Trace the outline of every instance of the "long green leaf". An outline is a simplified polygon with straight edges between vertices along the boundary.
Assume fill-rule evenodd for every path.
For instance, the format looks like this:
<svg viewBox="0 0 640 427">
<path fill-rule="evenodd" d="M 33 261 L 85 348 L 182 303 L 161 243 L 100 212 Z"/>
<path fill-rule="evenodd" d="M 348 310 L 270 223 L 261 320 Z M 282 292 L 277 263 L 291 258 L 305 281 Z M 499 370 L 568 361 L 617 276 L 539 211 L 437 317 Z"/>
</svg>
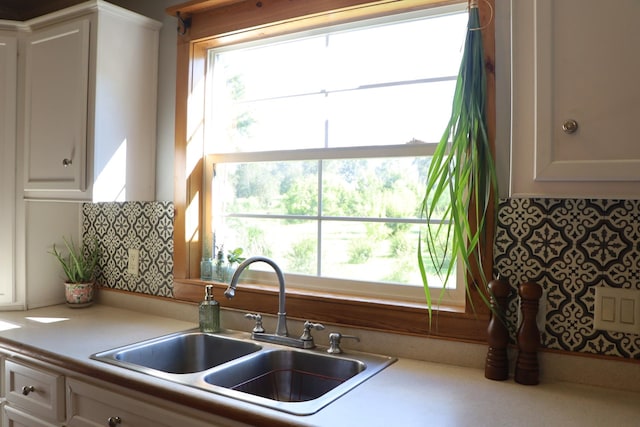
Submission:
<svg viewBox="0 0 640 427">
<path fill-rule="evenodd" d="M 430 293 L 428 277 L 424 262 L 431 264 L 445 284 L 454 273 L 456 262 L 464 263 L 466 291 L 469 287 L 466 273 L 470 272 L 473 264 L 479 266 L 481 285 L 485 286 L 488 281 L 482 269 L 482 255 L 484 247 L 489 244 L 485 235 L 486 217 L 490 212 L 492 193 L 497 194 L 497 177 L 486 126 L 485 108 L 486 100 L 486 78 L 484 66 L 484 55 L 477 7 L 470 7 L 467 34 L 462 60 L 456 83 L 450 119 L 432 158 L 425 185 L 425 195 L 420 209 L 427 225 L 425 233 L 420 233 L 418 248 L 418 261 L 431 321 L 431 313 L 434 300 Z M 438 207 L 448 202 L 449 206 L 445 209 L 442 218 L 438 218 Z M 443 235 L 446 239 L 444 250 L 439 249 L 438 241 Z M 470 212 L 473 212 L 474 223 L 470 223 Z M 488 305 L 488 301 L 480 291 L 483 301 Z M 424 257 L 425 246 L 429 257 Z"/>
<path fill-rule="evenodd" d="M 58 250 L 54 244 L 50 253 L 55 256 L 60 263 L 62 267 L 68 282 L 77 283 L 89 282 L 93 280 L 101 252 L 96 239 L 94 239 L 92 246 L 84 245 L 80 249 L 74 242 L 63 237 L 63 240 L 68 253 L 66 257 Z"/>
</svg>

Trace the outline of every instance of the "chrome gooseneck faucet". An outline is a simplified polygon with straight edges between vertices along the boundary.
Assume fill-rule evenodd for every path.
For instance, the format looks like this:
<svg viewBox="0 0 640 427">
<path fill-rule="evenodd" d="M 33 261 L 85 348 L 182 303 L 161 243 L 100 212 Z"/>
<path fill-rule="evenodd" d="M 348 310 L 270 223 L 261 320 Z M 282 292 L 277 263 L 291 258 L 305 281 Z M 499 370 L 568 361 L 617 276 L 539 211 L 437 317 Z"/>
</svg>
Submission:
<svg viewBox="0 0 640 427">
<path fill-rule="evenodd" d="M 261 321 L 261 316 L 259 317 L 260 325 L 259 329 L 254 328 L 252 335 L 253 339 L 296 347 L 303 348 L 313 348 L 315 345 L 312 337 L 310 333 L 310 329 L 323 330 L 324 326 L 319 323 L 305 322 L 303 334 L 300 338 L 294 338 L 288 336 L 285 302 L 286 296 L 284 274 L 278 265 L 272 260 L 263 256 L 255 256 L 247 259 L 239 265 L 231 279 L 228 287 L 224 293 L 225 297 L 229 299 L 234 297 L 239 278 L 242 272 L 251 264 L 257 262 L 264 262 L 270 265 L 274 270 L 277 276 L 279 284 L 279 303 L 277 317 L 277 322 L 275 334 L 269 334 L 262 332 Z M 259 315 L 248 314 L 246 317 L 253 318 L 258 318 Z"/>
<path fill-rule="evenodd" d="M 224 294 L 226 298 L 231 299 L 235 296 L 235 292 L 240 275 L 250 264 L 257 262 L 264 262 L 270 265 L 274 270 L 277 276 L 279 284 L 279 301 L 277 325 L 275 335 L 284 337 L 288 336 L 286 321 L 285 296 L 285 282 L 283 273 L 279 266 L 272 260 L 266 257 L 260 256 L 255 256 L 247 259 L 239 265 L 231 279 L 230 283 Z"/>
</svg>

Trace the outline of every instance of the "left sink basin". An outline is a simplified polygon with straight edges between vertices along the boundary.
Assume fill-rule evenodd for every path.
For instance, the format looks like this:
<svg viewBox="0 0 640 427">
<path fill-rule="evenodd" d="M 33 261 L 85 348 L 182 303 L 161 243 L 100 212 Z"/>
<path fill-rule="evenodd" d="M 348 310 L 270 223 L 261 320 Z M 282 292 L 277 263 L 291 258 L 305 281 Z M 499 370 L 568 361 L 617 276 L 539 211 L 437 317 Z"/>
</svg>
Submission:
<svg viewBox="0 0 640 427">
<path fill-rule="evenodd" d="M 261 346 L 255 343 L 218 335 L 212 335 L 196 331 L 187 333 L 183 332 L 149 340 L 92 355 L 92 359 L 98 360 L 119 366 L 147 373 L 148 369 L 173 374 L 186 374 L 200 372 L 242 357 L 260 350 Z"/>
</svg>

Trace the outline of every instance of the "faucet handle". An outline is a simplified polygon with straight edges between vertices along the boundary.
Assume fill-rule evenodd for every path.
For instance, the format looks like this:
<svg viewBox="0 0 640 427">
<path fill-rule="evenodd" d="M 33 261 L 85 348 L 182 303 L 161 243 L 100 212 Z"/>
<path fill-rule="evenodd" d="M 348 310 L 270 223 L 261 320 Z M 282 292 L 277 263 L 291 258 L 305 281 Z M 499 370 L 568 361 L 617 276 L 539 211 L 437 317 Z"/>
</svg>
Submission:
<svg viewBox="0 0 640 427">
<path fill-rule="evenodd" d="M 304 325 L 303 326 L 303 332 L 300 338 L 300 340 L 305 341 L 313 341 L 313 337 L 312 337 L 310 332 L 312 328 L 319 331 L 325 329 L 324 325 L 320 323 L 313 323 L 309 321 L 305 321 Z"/>
<path fill-rule="evenodd" d="M 258 313 L 246 313 L 244 317 L 250 319 L 255 320 L 255 325 L 252 331 L 254 333 L 262 333 L 266 332 L 262 324 L 262 315 Z"/>
<path fill-rule="evenodd" d="M 333 332 L 329 334 L 329 347 L 326 352 L 332 354 L 337 354 L 344 353 L 340 347 L 340 343 L 342 338 L 354 339 L 359 342 L 361 340 L 357 336 L 349 335 L 344 335 L 338 332 Z"/>
</svg>

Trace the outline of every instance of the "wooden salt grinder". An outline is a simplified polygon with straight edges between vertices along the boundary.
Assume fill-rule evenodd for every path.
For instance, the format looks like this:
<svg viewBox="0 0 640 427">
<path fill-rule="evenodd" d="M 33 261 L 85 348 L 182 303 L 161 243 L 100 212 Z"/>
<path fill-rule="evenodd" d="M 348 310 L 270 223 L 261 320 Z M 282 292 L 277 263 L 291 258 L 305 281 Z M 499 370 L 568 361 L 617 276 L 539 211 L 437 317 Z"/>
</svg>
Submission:
<svg viewBox="0 0 640 427">
<path fill-rule="evenodd" d="M 540 344 L 540 334 L 537 326 L 536 319 L 539 304 L 538 301 L 542 295 L 542 289 L 540 285 L 534 282 L 527 282 L 520 285 L 519 290 L 521 301 L 520 305 L 522 317 L 522 321 L 517 334 L 518 346 L 518 353 L 515 370 L 515 381 L 521 384 L 528 385 L 535 385 L 539 383 L 539 371 L 537 355 L 537 351 Z"/>
<path fill-rule="evenodd" d="M 487 331 L 488 350 L 485 365 L 485 377 L 492 380 L 504 380 L 508 379 L 509 373 L 507 349 L 509 338 L 509 333 L 505 323 L 505 319 L 498 316 L 504 316 L 506 312 L 507 300 L 510 293 L 510 287 L 505 281 L 499 280 L 492 280 L 488 285 L 490 292 L 490 297 L 492 313 L 488 326 Z"/>
</svg>

